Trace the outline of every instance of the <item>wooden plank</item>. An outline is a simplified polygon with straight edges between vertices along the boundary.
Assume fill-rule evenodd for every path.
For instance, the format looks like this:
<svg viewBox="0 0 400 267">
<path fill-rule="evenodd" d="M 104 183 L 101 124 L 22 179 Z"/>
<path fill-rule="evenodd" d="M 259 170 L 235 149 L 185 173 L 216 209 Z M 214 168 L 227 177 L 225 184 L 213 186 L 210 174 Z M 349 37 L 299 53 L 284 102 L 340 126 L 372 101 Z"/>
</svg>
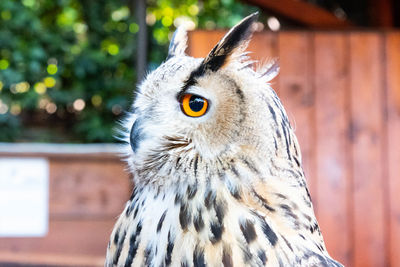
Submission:
<svg viewBox="0 0 400 267">
<path fill-rule="evenodd" d="M 389 201 L 389 249 L 389 258 L 391 267 L 400 264 L 400 203 L 399 199 L 400 185 L 400 181 L 399 177 L 400 171 L 400 90 L 400 32 L 386 34 L 386 63 L 387 95 L 386 99 L 387 103 L 387 145 L 388 179 L 387 189 Z"/>
<path fill-rule="evenodd" d="M 50 221 L 48 234 L 42 238 L 0 238 L 0 252 L 5 254 L 10 253 L 28 253 L 35 254 L 72 255 L 92 257 L 93 256 L 104 257 L 109 238 L 114 224 L 116 220 L 117 219 L 101 220 L 54 220 Z M 0 258 L 0 262 L 7 260 L 7 258 Z"/>
<path fill-rule="evenodd" d="M 381 37 L 375 33 L 352 33 L 350 37 L 350 70 L 352 75 L 350 84 L 351 92 L 351 107 L 352 119 L 350 137 L 352 144 L 353 166 L 352 166 L 354 198 L 354 266 L 358 267 L 379 266 L 386 266 L 385 255 L 385 233 L 384 228 L 387 223 L 384 219 L 383 182 L 382 150 L 383 138 L 382 134 L 383 122 L 382 114 L 383 110 L 382 104 L 383 90 L 383 66 L 382 57 L 383 49 Z"/>
<path fill-rule="evenodd" d="M 282 103 L 286 110 L 299 142 L 303 159 L 303 165 L 311 195 L 316 196 L 315 180 L 314 151 L 315 144 L 314 101 L 314 90 L 311 82 L 312 72 L 311 60 L 310 34 L 303 32 L 299 33 L 293 32 L 281 32 L 278 38 L 278 48 L 281 68 L 281 72 L 279 76 L 279 90 Z M 314 206 L 318 205 L 314 199 Z"/>
<path fill-rule="evenodd" d="M 97 266 L 99 267 L 104 266 L 105 256 L 98 256 L 72 255 L 59 254 L 37 253 L 26 253 L 4 252 L 0 252 L 0 266 L 14 266 L 14 267 L 23 265 L 24 266 L 48 266 L 46 267 L 55 266 L 71 266 L 90 267 Z"/>
<path fill-rule="evenodd" d="M 222 38 L 226 32 L 224 31 L 214 31 L 198 30 L 196 31 L 189 32 L 188 37 L 188 44 L 187 53 L 191 56 L 197 58 L 204 58 L 218 42 Z"/>
<path fill-rule="evenodd" d="M 340 19 L 330 12 L 313 4 L 309 3 L 305 1 L 291 0 L 247 0 L 246 2 L 260 7 L 286 17 L 290 19 L 304 24 L 316 28 L 344 29 L 352 26 L 351 22 L 344 19 Z"/>
<path fill-rule="evenodd" d="M 278 34 L 276 33 L 264 31 L 265 32 L 258 32 L 254 34 L 252 41 L 251 41 L 247 50 L 251 52 L 250 56 L 255 60 L 259 62 L 255 65 L 261 65 L 271 61 L 272 60 L 279 60 L 278 41 Z M 273 79 L 270 83 L 271 87 L 274 89 L 277 94 L 279 94 L 279 75 Z"/>
<path fill-rule="evenodd" d="M 95 218 L 115 218 L 122 210 L 132 190 L 132 185 L 128 177 L 128 173 L 124 171 L 126 165 L 121 162 L 109 161 L 69 159 L 57 159 L 50 159 L 50 214 L 51 218 L 70 218 L 74 217 Z"/>
<path fill-rule="evenodd" d="M 348 66 L 347 39 L 344 33 L 316 33 L 314 40 L 315 53 L 314 60 L 315 70 L 314 74 L 316 102 L 315 106 L 316 122 L 316 175 L 317 179 L 316 184 L 317 189 L 318 217 L 321 230 L 329 253 L 334 258 L 347 266 L 351 266 L 351 257 L 352 251 L 350 205 L 351 196 L 350 185 L 350 148 L 347 138 L 349 119 L 348 100 Z"/>
<path fill-rule="evenodd" d="M 34 143 L 0 143 L 0 157 L 35 157 L 58 158 L 64 159 L 69 158 L 93 159 L 106 160 L 120 161 L 120 157 L 119 154 L 121 150 L 121 145 L 117 144 L 56 144 Z"/>
</svg>

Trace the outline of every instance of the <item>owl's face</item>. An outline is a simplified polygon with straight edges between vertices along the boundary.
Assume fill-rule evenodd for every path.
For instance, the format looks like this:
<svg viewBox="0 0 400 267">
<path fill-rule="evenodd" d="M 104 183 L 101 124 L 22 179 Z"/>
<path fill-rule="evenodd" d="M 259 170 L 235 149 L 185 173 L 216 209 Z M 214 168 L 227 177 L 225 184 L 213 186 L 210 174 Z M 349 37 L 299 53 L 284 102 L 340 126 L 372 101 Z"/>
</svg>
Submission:
<svg viewBox="0 0 400 267">
<path fill-rule="evenodd" d="M 268 107 L 269 103 L 273 103 L 276 95 L 266 82 L 277 74 L 278 65 L 272 65 L 260 72 L 252 70 L 250 63 L 242 53 L 245 48 L 252 33 L 255 16 L 249 16 L 231 30 L 216 46 L 205 59 L 188 57 L 183 53 L 186 46 L 186 35 L 182 29 L 178 29 L 170 45 L 169 58 L 158 68 L 148 75 L 139 87 L 133 107 L 133 114 L 128 126 L 130 130 L 131 164 L 134 170 L 144 169 L 148 172 L 157 168 L 157 174 L 171 172 L 171 168 L 179 169 L 179 162 L 192 162 L 199 157 L 204 161 L 211 162 L 231 157 L 244 149 L 249 153 L 258 153 L 262 156 L 268 155 L 274 147 L 272 131 L 275 116 Z"/>
</svg>

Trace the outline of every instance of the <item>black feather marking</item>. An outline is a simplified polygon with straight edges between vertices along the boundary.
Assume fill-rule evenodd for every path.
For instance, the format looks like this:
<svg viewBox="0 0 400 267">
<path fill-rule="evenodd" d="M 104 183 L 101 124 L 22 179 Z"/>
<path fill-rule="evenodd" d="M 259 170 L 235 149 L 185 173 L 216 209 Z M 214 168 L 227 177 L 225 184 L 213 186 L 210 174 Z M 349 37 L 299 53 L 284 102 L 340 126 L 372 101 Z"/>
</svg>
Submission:
<svg viewBox="0 0 400 267">
<path fill-rule="evenodd" d="M 240 228 L 246 240 L 246 242 L 250 244 L 250 243 L 256 239 L 257 235 L 255 231 L 255 228 L 253 223 L 247 219 L 244 222 L 240 223 Z"/>
<path fill-rule="evenodd" d="M 301 265 L 310 265 L 311 262 L 315 264 L 312 265 L 316 266 L 327 267 L 342 267 L 342 265 L 335 261 L 330 258 L 320 255 L 312 251 L 306 251 L 308 252 L 304 253 L 304 257 L 301 260 Z"/>
<path fill-rule="evenodd" d="M 274 136 L 274 141 L 275 151 L 279 150 L 278 149 L 276 138 Z"/>
<path fill-rule="evenodd" d="M 252 255 L 250 251 L 249 247 L 244 245 L 245 246 L 241 246 L 241 249 L 243 253 L 243 258 L 245 263 L 249 263 L 251 261 L 252 257 Z"/>
<path fill-rule="evenodd" d="M 287 155 L 289 160 L 291 159 L 291 157 L 289 147 L 288 134 L 286 133 L 286 129 L 285 124 L 284 126 L 282 122 L 282 128 L 285 140 L 286 146 Z"/>
<path fill-rule="evenodd" d="M 277 242 L 278 238 L 274 231 L 273 231 L 262 216 L 254 212 L 252 213 L 256 216 L 257 216 L 260 222 L 262 230 L 264 234 L 271 244 L 274 247 Z"/>
<path fill-rule="evenodd" d="M 124 239 L 125 241 L 126 231 L 125 229 L 122 234 L 119 238 L 117 246 L 117 249 L 114 255 L 113 262 L 113 264 L 117 264 L 122 250 Z"/>
<path fill-rule="evenodd" d="M 139 208 L 137 204 L 134 211 L 133 219 L 134 218 L 136 218 Z"/>
<path fill-rule="evenodd" d="M 199 155 L 197 154 L 194 161 L 194 173 L 195 179 L 197 176 L 197 171 L 198 165 Z"/>
<path fill-rule="evenodd" d="M 236 94 L 238 95 L 241 102 L 242 104 L 244 101 L 245 97 L 243 92 L 236 83 L 233 79 L 230 79 L 231 84 L 234 86 Z"/>
<path fill-rule="evenodd" d="M 157 226 L 157 232 L 160 232 L 161 228 L 162 228 L 163 222 L 165 218 L 167 210 L 165 210 L 161 217 L 160 218 L 160 219 Z"/>
<path fill-rule="evenodd" d="M 274 110 L 270 104 L 268 104 L 268 106 L 269 110 L 272 115 L 274 121 L 277 126 L 277 121 L 276 114 Z"/>
<path fill-rule="evenodd" d="M 252 171 L 256 174 L 259 175 L 260 173 L 260 171 L 256 168 L 254 163 L 249 159 L 242 157 L 240 158 L 243 163 Z"/>
<path fill-rule="evenodd" d="M 270 206 L 269 205 L 268 201 L 260 195 L 254 190 L 252 191 L 255 196 L 261 201 L 263 207 L 272 212 L 273 212 L 276 210 Z"/>
<path fill-rule="evenodd" d="M 179 219 L 182 230 L 186 230 L 188 226 L 191 222 L 191 214 L 189 210 L 189 208 L 186 203 L 182 203 L 180 208 Z"/>
<path fill-rule="evenodd" d="M 281 134 L 278 128 L 276 130 L 276 134 L 279 139 L 281 139 Z"/>
<path fill-rule="evenodd" d="M 142 224 L 140 220 L 136 228 L 136 232 L 131 235 L 129 243 L 129 250 L 127 258 L 125 262 L 125 266 L 131 266 L 136 254 L 138 248 L 139 242 L 137 242 L 137 240 L 140 235 L 142 228 Z"/>
<path fill-rule="evenodd" d="M 213 190 L 208 190 L 208 192 L 207 192 L 205 197 L 204 202 L 205 205 L 208 210 L 211 208 L 211 204 L 214 202 L 215 198 L 216 197 L 215 192 L 211 191 Z"/>
<path fill-rule="evenodd" d="M 175 197 L 174 203 L 175 205 L 180 204 L 183 202 L 183 198 L 181 194 L 178 192 L 176 192 Z"/>
<path fill-rule="evenodd" d="M 203 249 L 199 248 L 199 246 L 196 246 L 194 251 L 193 254 L 193 261 L 194 267 L 204 267 L 206 266 L 204 257 L 204 253 Z"/>
<path fill-rule="evenodd" d="M 117 245 L 119 238 L 120 230 L 121 226 L 120 224 L 115 232 L 113 242 L 116 246 Z"/>
<path fill-rule="evenodd" d="M 172 256 L 172 252 L 174 247 L 174 241 L 171 237 L 170 231 L 168 234 L 168 238 L 167 251 L 165 258 L 165 262 L 166 266 L 169 266 L 171 263 Z"/>
<path fill-rule="evenodd" d="M 267 257 L 266 256 L 265 251 L 264 251 L 260 249 L 257 254 L 258 254 L 258 257 L 261 261 L 263 265 L 265 265 L 267 261 Z"/>
<path fill-rule="evenodd" d="M 235 199 L 240 200 L 241 198 L 241 194 L 237 186 L 233 186 L 229 188 L 229 190 L 231 194 Z"/>
<path fill-rule="evenodd" d="M 197 215 L 194 218 L 194 225 L 197 232 L 200 232 L 204 227 L 204 222 L 202 218 L 202 215 L 201 210 L 199 210 Z"/>
<path fill-rule="evenodd" d="M 179 157 L 176 159 L 175 168 L 178 169 L 179 163 L 181 159 L 181 157 Z"/>
<path fill-rule="evenodd" d="M 281 204 L 280 207 L 281 208 L 284 210 L 286 215 L 291 217 L 295 220 L 298 220 L 298 216 L 294 213 L 293 212 L 291 208 L 291 207 L 286 204 Z"/>
<path fill-rule="evenodd" d="M 221 240 L 222 235 L 224 228 L 224 226 L 217 222 L 211 222 L 210 225 L 211 231 L 213 235 L 213 237 L 209 240 L 214 244 Z"/>
<path fill-rule="evenodd" d="M 189 267 L 189 265 L 187 261 L 188 260 L 182 260 L 181 265 L 181 267 Z"/>
<path fill-rule="evenodd" d="M 129 206 L 126 211 L 126 216 L 129 217 L 136 204 L 136 200 L 135 202 L 132 198 L 130 205 L 129 203 Z"/>
<path fill-rule="evenodd" d="M 297 157 L 295 156 L 293 156 L 293 160 L 294 159 L 297 166 L 300 167 L 300 163 Z M 295 147 L 296 147 L 296 146 L 295 145 Z"/>
<path fill-rule="evenodd" d="M 198 187 L 197 184 L 192 184 L 194 185 L 188 185 L 186 195 L 187 193 L 187 196 L 189 200 L 193 198 L 196 195 Z"/>
<path fill-rule="evenodd" d="M 153 259 L 152 246 L 150 245 L 148 245 L 145 250 L 144 252 L 145 266 L 151 266 L 151 262 Z"/>
<path fill-rule="evenodd" d="M 224 267 L 233 267 L 232 255 L 231 254 L 231 249 L 225 246 L 224 246 L 223 250 L 223 254 L 222 261 Z"/>
<path fill-rule="evenodd" d="M 290 250 L 293 252 L 293 249 L 291 245 L 287 239 L 282 235 L 281 236 Z"/>
<path fill-rule="evenodd" d="M 221 201 L 214 203 L 214 207 L 218 221 L 221 224 L 223 224 L 223 220 L 225 215 L 226 203 Z"/>
<path fill-rule="evenodd" d="M 239 173 L 235 167 L 234 164 L 234 162 L 230 162 L 233 164 L 231 166 L 230 164 L 230 169 L 234 174 L 236 177 L 240 177 L 239 174 Z"/>
</svg>

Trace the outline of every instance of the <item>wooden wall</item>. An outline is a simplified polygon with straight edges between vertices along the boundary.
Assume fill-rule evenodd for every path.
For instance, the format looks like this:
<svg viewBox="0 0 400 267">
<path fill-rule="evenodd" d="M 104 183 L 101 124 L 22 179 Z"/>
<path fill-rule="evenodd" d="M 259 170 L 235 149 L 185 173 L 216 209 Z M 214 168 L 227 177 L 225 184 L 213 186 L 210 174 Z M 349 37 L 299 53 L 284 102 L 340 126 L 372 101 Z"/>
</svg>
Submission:
<svg viewBox="0 0 400 267">
<path fill-rule="evenodd" d="M 79 149 L 73 146 L 69 152 L 63 152 L 68 145 L 48 145 L 45 153 L 41 147 L 25 151 L 32 145 L 26 144 L 23 152 L 18 151 L 18 145 L 8 145 L 9 149 L 5 149 L 0 145 L 0 157 L 42 157 L 48 159 L 50 169 L 49 176 L 49 231 L 45 237 L 25 238 L 0 238 L 0 266 L 6 263 L 17 263 L 27 266 L 104 266 L 104 261 L 108 240 L 117 217 L 120 213 L 129 198 L 132 186 L 125 170 L 125 164 L 121 162 L 115 148 L 107 152 L 101 149 L 96 152 L 84 152 L 89 146 L 81 145 Z M 73 153 L 81 149 L 83 153 Z"/>
<path fill-rule="evenodd" d="M 272 82 L 273 88 L 278 92 L 287 110 L 300 142 L 304 159 L 303 163 L 317 214 L 329 252 L 347 266 L 397 266 L 400 262 L 400 40 L 400 32 L 281 32 L 281 33 L 256 33 L 249 49 L 257 59 L 279 58 L 282 73 Z M 0 262 L 17 262 L 41 265 L 102 266 L 108 239 L 114 223 L 130 194 L 131 186 L 123 164 L 114 153 L 79 153 L 19 152 L 14 148 L 5 152 L 0 150 L 0 156 L 36 156 L 48 158 L 50 163 L 50 222 L 48 235 L 43 238 L 0 238 Z M 189 53 L 197 57 L 203 57 L 224 33 L 198 31 L 190 34 Z"/>
<path fill-rule="evenodd" d="M 330 254 L 347 266 L 365 267 L 396 266 L 400 265 L 400 52 L 400 32 L 294 32 L 266 33 L 256 33 L 248 50 L 253 52 L 252 58 L 261 60 L 279 58 L 281 69 L 280 75 L 271 83 L 280 97 L 296 130 L 304 158 L 303 163 L 317 216 Z M 204 57 L 212 47 L 222 37 L 223 32 L 195 31 L 189 35 L 189 54 L 196 57 Z"/>
</svg>

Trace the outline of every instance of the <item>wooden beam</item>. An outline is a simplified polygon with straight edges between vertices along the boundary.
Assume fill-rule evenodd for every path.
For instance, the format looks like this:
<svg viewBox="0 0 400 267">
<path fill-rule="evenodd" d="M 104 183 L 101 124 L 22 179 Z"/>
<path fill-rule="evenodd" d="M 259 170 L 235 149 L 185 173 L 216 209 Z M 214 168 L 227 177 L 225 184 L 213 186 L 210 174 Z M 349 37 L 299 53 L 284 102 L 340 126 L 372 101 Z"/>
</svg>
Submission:
<svg viewBox="0 0 400 267">
<path fill-rule="evenodd" d="M 380 27 L 389 28 L 394 26 L 394 21 L 393 10 L 394 6 L 393 5 L 392 0 L 386 0 L 374 1 L 370 0 L 369 3 L 369 8 L 370 22 L 373 26 Z"/>
<path fill-rule="evenodd" d="M 352 23 L 347 20 L 340 19 L 330 12 L 324 9 L 303 1 L 295 0 L 245 0 L 249 3 L 260 7 L 263 9 L 268 10 L 293 20 L 314 28 L 329 28 L 340 29 L 352 27 Z"/>
</svg>

